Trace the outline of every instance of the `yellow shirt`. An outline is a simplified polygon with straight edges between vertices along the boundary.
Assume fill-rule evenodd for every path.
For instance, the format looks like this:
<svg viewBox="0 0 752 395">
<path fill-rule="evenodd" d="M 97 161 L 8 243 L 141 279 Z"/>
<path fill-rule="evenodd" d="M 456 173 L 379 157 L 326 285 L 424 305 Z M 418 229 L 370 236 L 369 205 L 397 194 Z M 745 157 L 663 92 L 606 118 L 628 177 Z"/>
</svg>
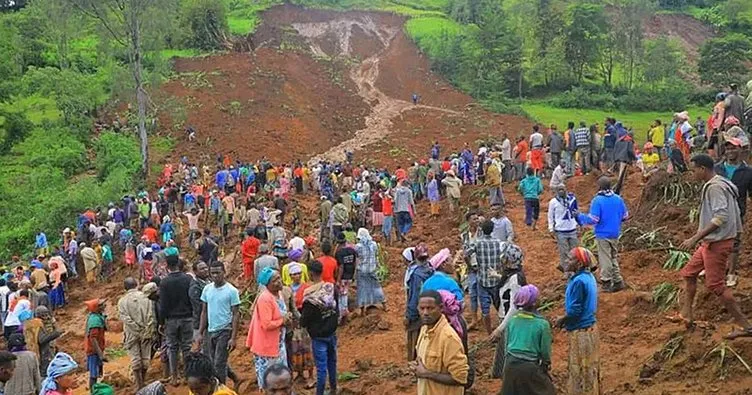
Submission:
<svg viewBox="0 0 752 395">
<path fill-rule="evenodd" d="M 665 131 L 662 124 L 650 129 L 648 133 L 650 137 L 650 142 L 652 142 L 654 146 L 659 147 L 663 147 L 665 138 Z"/>
<path fill-rule="evenodd" d="M 647 167 L 655 167 L 660 161 L 660 157 L 658 153 L 654 152 L 649 154 L 648 153 L 644 153 L 642 154 L 642 158 L 643 164 Z"/>
<path fill-rule="evenodd" d="M 438 322 L 431 329 L 426 326 L 421 327 L 416 347 L 417 355 L 429 371 L 448 374 L 457 382 L 463 384 L 467 382 L 469 367 L 467 358 L 460 338 L 456 332 L 449 324 L 446 318 L 442 315 Z M 464 395 L 464 389 L 462 385 L 450 386 L 426 379 L 418 378 L 417 395 Z"/>
<path fill-rule="evenodd" d="M 282 267 L 281 278 L 284 286 L 290 286 L 293 282 L 290 274 L 289 273 L 289 265 L 294 262 L 289 262 L 291 263 L 286 264 Z M 299 263 L 302 269 L 301 276 L 301 283 L 305 283 L 309 281 L 309 277 L 308 272 L 307 265 L 303 264 L 304 263 Z"/>
</svg>

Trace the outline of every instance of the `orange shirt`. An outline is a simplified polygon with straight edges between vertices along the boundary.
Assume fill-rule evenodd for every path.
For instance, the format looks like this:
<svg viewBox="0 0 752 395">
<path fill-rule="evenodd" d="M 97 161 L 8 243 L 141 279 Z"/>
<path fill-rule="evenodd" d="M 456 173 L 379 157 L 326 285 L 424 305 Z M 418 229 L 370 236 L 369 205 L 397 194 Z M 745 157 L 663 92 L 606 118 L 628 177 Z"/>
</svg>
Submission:
<svg viewBox="0 0 752 395">
<path fill-rule="evenodd" d="M 258 255 L 259 250 L 260 246 L 260 240 L 255 237 L 249 237 L 242 243 L 241 247 L 242 259 L 244 265 L 253 265 L 254 261 Z"/>
<path fill-rule="evenodd" d="M 303 169 L 300 167 L 296 168 L 295 168 L 293 172 L 294 176 L 297 177 L 302 178 L 303 176 Z"/>
<path fill-rule="evenodd" d="M 104 328 L 91 328 L 89 332 L 85 339 L 85 351 L 87 356 L 96 354 L 94 349 L 91 343 L 95 341 L 99 344 L 101 350 L 104 352 L 105 348 L 105 332 Z"/>
<path fill-rule="evenodd" d="M 400 168 L 395 171 L 395 175 L 398 181 L 399 180 L 403 180 L 407 178 L 407 174 L 405 169 Z"/>
<path fill-rule="evenodd" d="M 143 236 L 146 236 L 149 241 L 153 243 L 157 242 L 158 235 L 157 230 L 151 227 L 147 227 L 147 228 L 143 230 Z"/>
<path fill-rule="evenodd" d="M 382 207 L 383 215 L 386 216 L 392 216 L 393 214 L 393 203 L 391 197 L 386 197 L 382 199 Z"/>
<path fill-rule="evenodd" d="M 337 266 L 338 266 L 335 258 L 330 256 L 322 256 L 317 259 L 321 263 L 323 268 L 321 277 L 324 282 L 332 283 L 336 283 L 336 277 L 335 277 Z"/>
<path fill-rule="evenodd" d="M 527 153 L 529 149 L 529 148 L 528 144 L 526 140 L 521 140 L 516 146 L 517 155 L 516 158 L 517 162 L 521 162 L 523 163 L 527 161 Z"/>
</svg>

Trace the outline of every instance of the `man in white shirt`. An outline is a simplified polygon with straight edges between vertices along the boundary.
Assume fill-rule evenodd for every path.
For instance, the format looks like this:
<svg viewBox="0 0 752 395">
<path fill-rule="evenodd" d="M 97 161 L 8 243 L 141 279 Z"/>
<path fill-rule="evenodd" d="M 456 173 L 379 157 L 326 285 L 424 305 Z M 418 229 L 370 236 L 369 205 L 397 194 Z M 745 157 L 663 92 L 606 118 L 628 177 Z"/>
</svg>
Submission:
<svg viewBox="0 0 752 395">
<path fill-rule="evenodd" d="M 299 237 L 299 236 L 298 232 L 294 232 L 294 237 L 288 242 L 290 251 L 291 250 L 301 249 L 304 249 L 305 245 L 305 242 L 303 238 Z"/>
<path fill-rule="evenodd" d="M 490 219 L 494 225 L 491 235 L 494 238 L 503 242 L 508 242 L 512 243 L 514 239 L 514 234 L 512 224 L 511 222 L 505 214 L 503 205 L 496 205 L 491 207 L 492 213 L 492 218 Z"/>
<path fill-rule="evenodd" d="M 577 234 L 577 230 L 578 224 L 576 219 L 578 212 L 577 200 L 573 193 L 568 193 L 564 185 L 560 185 L 556 190 L 556 196 L 550 200 L 548 207 L 548 229 L 550 233 L 556 240 L 560 257 L 560 263 L 558 269 L 564 272 L 565 265 L 568 255 L 571 250 L 579 245 L 579 240 Z M 564 166 L 561 165 L 557 167 L 556 171 L 565 172 Z"/>
<path fill-rule="evenodd" d="M 565 184 L 567 176 L 566 163 L 563 159 L 560 159 L 558 166 L 553 170 L 550 182 L 550 187 L 552 191 L 556 191 L 560 188 L 565 188 Z"/>
<path fill-rule="evenodd" d="M 10 288 L 7 285 L 5 279 L 0 278 L 0 318 L 3 320 L 0 322 L 4 323 L 6 318 L 8 314 L 9 302 L 8 297 L 11 292 Z"/>
<path fill-rule="evenodd" d="M 21 324 L 19 316 L 23 311 L 31 311 L 31 303 L 29 299 L 29 289 L 22 289 L 19 293 L 19 297 L 12 311 L 9 311 L 4 323 L 4 335 L 7 340 L 11 334 L 16 332 Z"/>
<path fill-rule="evenodd" d="M 501 147 L 501 157 L 503 165 L 502 174 L 502 182 L 508 182 L 512 180 L 512 176 L 511 172 L 513 168 L 512 163 L 512 146 L 507 134 L 505 132 L 503 136 L 503 141 Z"/>
</svg>

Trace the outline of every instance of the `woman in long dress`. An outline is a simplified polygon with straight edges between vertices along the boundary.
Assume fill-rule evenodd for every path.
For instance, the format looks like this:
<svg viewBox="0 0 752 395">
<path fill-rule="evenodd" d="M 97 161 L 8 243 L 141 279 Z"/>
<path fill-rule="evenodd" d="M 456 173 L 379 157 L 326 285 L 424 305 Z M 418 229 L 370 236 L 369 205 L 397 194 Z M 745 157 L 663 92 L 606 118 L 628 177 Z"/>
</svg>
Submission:
<svg viewBox="0 0 752 395">
<path fill-rule="evenodd" d="M 378 305 L 383 305 L 385 301 L 384 293 L 376 274 L 378 266 L 377 256 L 378 252 L 378 246 L 366 228 L 360 228 L 357 233 L 358 242 L 356 245 L 357 260 L 356 271 L 357 293 L 357 300 L 362 314 L 367 307 Z"/>
</svg>

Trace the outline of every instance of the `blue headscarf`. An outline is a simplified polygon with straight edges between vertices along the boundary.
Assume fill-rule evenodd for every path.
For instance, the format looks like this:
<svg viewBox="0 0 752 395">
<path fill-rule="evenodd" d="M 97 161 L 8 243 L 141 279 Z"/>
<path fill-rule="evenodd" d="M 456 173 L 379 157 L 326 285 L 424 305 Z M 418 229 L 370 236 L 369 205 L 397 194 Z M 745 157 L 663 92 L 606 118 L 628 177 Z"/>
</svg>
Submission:
<svg viewBox="0 0 752 395">
<path fill-rule="evenodd" d="M 259 273 L 258 278 L 258 283 L 261 285 L 267 286 L 271 280 L 276 271 L 272 268 L 270 267 L 266 267 Z"/>
<path fill-rule="evenodd" d="M 71 356 L 63 352 L 58 352 L 50 363 L 47 369 L 47 375 L 42 383 L 39 395 L 44 395 L 49 391 L 58 389 L 55 379 L 65 375 L 74 371 L 78 366 Z"/>
</svg>

